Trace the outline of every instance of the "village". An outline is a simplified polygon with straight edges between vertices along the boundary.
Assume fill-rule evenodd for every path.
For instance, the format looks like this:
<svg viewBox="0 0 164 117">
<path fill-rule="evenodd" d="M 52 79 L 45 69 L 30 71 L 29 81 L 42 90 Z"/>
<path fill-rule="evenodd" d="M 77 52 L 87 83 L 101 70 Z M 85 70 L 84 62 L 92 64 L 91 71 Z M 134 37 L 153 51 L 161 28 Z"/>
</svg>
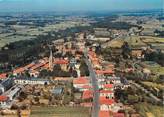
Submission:
<svg viewBox="0 0 164 117">
<path fill-rule="evenodd" d="M 131 55 L 129 55 L 129 45 L 124 41 L 115 39 L 115 40 L 108 39 L 109 32 L 103 28 L 99 28 L 95 30 L 94 35 L 83 33 L 84 32 L 76 34 L 75 41 L 60 39 L 53 41 L 48 45 L 49 51 L 48 56 L 32 62 L 24 66 L 19 67 L 8 73 L 4 73 L 0 74 L 0 111 L 1 115 L 8 115 L 12 117 L 14 116 L 27 117 L 31 115 L 33 117 L 38 117 L 37 112 L 33 112 L 34 108 L 45 107 L 60 108 L 66 107 L 75 109 L 82 108 L 86 108 L 82 117 L 87 117 L 95 114 L 99 117 L 124 117 L 128 116 L 135 117 L 140 117 L 139 113 L 129 103 L 141 102 L 139 103 L 149 102 L 159 104 L 162 100 L 153 94 L 151 95 L 153 101 L 148 101 L 139 94 L 149 93 L 146 89 L 142 89 L 143 85 L 132 79 L 139 76 L 133 76 L 139 69 L 143 73 L 138 77 L 146 79 L 152 74 L 150 69 L 145 66 L 146 62 L 140 62 L 144 56 L 143 51 L 150 50 L 150 51 L 155 51 L 151 49 L 139 39 L 146 41 L 145 37 L 138 38 L 134 36 L 130 38 L 135 38 L 137 43 L 134 43 L 127 39 L 130 43 L 132 48 Z M 128 32 L 113 30 L 113 35 L 117 37 L 117 35 L 125 36 Z M 121 57 L 123 57 L 128 58 L 132 57 L 134 59 L 127 61 Z M 38 115 L 41 116 L 54 116 L 50 112 L 49 115 Z M 141 63 L 145 65 L 141 68 Z M 71 113 L 69 117 L 73 117 Z M 133 93 L 138 91 L 138 93 Z"/>
</svg>

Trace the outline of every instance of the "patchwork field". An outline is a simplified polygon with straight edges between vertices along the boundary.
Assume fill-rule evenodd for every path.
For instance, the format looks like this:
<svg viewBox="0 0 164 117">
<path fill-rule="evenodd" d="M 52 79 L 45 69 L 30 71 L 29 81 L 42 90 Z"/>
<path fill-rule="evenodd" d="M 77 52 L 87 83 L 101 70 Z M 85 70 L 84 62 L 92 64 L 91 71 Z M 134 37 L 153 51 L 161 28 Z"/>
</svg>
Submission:
<svg viewBox="0 0 164 117">
<path fill-rule="evenodd" d="M 130 37 L 126 37 L 128 38 L 124 41 L 127 41 L 129 44 L 130 45 L 133 47 L 138 46 L 142 47 L 140 46 L 146 46 L 146 45 L 141 39 L 139 36 L 132 36 Z"/>
<path fill-rule="evenodd" d="M 146 43 L 164 43 L 164 38 L 155 37 L 147 36 L 140 36 L 141 40 Z"/>
<path fill-rule="evenodd" d="M 32 112 L 30 117 L 89 117 L 89 110 L 88 108 L 78 107 L 32 107 Z"/>
<path fill-rule="evenodd" d="M 151 82 L 142 82 L 143 84 L 149 87 L 151 87 L 155 89 L 162 89 L 160 90 L 164 89 L 164 85 Z"/>
<path fill-rule="evenodd" d="M 0 47 L 2 47 L 7 44 L 14 42 L 23 40 L 27 40 L 35 38 L 34 36 L 20 36 L 16 35 L 18 36 L 11 36 L 0 38 Z"/>
<path fill-rule="evenodd" d="M 140 114 L 144 117 L 163 117 L 164 113 L 163 108 L 162 106 L 158 106 L 146 103 L 137 103 L 139 104 L 135 104 L 134 106 L 137 110 L 139 113 Z"/>
</svg>

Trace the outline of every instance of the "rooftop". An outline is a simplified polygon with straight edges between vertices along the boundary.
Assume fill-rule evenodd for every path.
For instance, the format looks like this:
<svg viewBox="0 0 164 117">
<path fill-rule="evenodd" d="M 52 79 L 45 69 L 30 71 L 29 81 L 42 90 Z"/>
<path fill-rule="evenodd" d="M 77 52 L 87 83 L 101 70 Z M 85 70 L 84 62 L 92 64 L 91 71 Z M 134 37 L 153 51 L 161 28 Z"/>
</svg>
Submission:
<svg viewBox="0 0 164 117">
<path fill-rule="evenodd" d="M 104 88 L 113 88 L 113 84 L 104 84 Z"/>
<path fill-rule="evenodd" d="M 110 115 L 109 111 L 99 111 L 99 117 L 110 117 Z"/>
<path fill-rule="evenodd" d="M 0 73 L 0 79 L 4 79 L 7 78 L 7 74 L 6 73 L 2 73 L 1 75 Z"/>
<path fill-rule="evenodd" d="M 86 99 L 93 98 L 93 91 L 87 90 L 83 92 L 82 99 Z"/>
<path fill-rule="evenodd" d="M 89 80 L 85 77 L 80 77 L 78 78 L 73 80 L 73 84 L 88 84 L 89 82 Z"/>
<path fill-rule="evenodd" d="M 96 70 L 96 74 L 114 74 L 114 72 L 111 68 L 110 70 Z"/>
<path fill-rule="evenodd" d="M 83 102 L 85 103 L 81 103 L 80 105 L 86 107 L 92 107 L 93 104 L 90 102 Z"/>
<path fill-rule="evenodd" d="M 125 117 L 124 113 L 115 113 L 114 112 L 113 117 Z"/>
<path fill-rule="evenodd" d="M 100 97 L 99 99 L 100 105 L 106 104 L 104 105 L 110 105 L 114 103 L 114 100 L 112 99 L 108 99 L 104 97 Z"/>
<path fill-rule="evenodd" d="M 6 101 L 8 98 L 9 97 L 0 95 L 0 102 Z"/>
<path fill-rule="evenodd" d="M 54 64 L 68 64 L 70 62 L 67 60 L 61 59 L 63 60 L 56 60 L 55 59 Z"/>
</svg>

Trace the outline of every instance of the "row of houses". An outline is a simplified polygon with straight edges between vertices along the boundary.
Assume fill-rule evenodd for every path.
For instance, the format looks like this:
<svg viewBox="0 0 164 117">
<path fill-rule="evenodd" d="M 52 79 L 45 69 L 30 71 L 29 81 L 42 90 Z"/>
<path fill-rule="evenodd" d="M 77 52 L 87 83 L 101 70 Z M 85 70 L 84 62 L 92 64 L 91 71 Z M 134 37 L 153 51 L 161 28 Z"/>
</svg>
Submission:
<svg viewBox="0 0 164 117">
<path fill-rule="evenodd" d="M 93 69 L 95 69 L 95 72 L 97 76 L 97 80 L 99 88 L 99 103 L 100 107 L 99 112 L 99 117 L 110 117 L 112 115 L 114 117 L 118 116 L 119 114 L 119 117 L 124 117 L 124 113 L 119 113 L 118 114 L 119 110 L 123 109 L 123 105 L 121 103 L 117 103 L 117 102 L 114 96 L 115 89 L 116 89 L 118 85 L 119 87 L 124 88 L 124 86 L 121 81 L 121 78 L 115 76 L 114 64 L 108 63 L 110 64 L 105 64 L 105 67 L 102 60 L 98 57 L 94 51 L 90 50 L 88 53 L 88 56 L 91 61 L 92 65 L 93 65 Z M 96 67 L 95 64 L 96 66 L 95 62 L 96 60 L 97 65 Z"/>
</svg>

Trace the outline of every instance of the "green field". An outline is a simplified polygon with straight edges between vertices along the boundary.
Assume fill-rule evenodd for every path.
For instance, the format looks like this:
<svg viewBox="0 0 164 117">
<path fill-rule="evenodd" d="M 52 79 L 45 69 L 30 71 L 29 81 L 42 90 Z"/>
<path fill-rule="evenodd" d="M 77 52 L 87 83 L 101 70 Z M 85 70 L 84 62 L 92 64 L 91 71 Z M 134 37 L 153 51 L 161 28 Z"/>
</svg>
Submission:
<svg viewBox="0 0 164 117">
<path fill-rule="evenodd" d="M 89 110 L 88 108 L 78 107 L 32 107 L 32 112 L 30 117 L 89 117 Z"/>
<path fill-rule="evenodd" d="M 162 106 L 158 106 L 146 103 L 137 103 L 139 104 L 135 104 L 134 106 L 141 116 L 146 117 L 163 117 L 164 113 L 164 108 Z"/>
<path fill-rule="evenodd" d="M 146 44 L 141 40 L 139 36 L 130 36 L 132 37 L 128 37 L 125 41 L 127 41 L 131 47 L 141 46 L 139 47 L 143 46 L 146 46 Z"/>
<path fill-rule="evenodd" d="M 150 67 L 150 69 L 152 72 L 153 73 L 159 75 L 164 75 L 164 67 Z"/>
<path fill-rule="evenodd" d="M 2 37 L 0 33 L 0 47 L 2 47 L 6 45 L 7 44 L 18 41 L 25 40 L 29 40 L 35 38 L 35 36 L 19 36 L 21 35 L 10 36 Z"/>
<path fill-rule="evenodd" d="M 157 88 L 158 89 L 162 89 L 160 90 L 164 89 L 164 85 L 162 83 L 160 84 L 155 83 L 151 82 L 147 82 L 149 81 L 145 82 L 147 81 L 141 83 L 143 83 L 143 84 L 149 87 L 151 87 L 155 89 Z"/>
<path fill-rule="evenodd" d="M 155 37 L 147 36 L 140 36 L 141 40 L 146 43 L 164 43 L 164 38 Z"/>
</svg>

